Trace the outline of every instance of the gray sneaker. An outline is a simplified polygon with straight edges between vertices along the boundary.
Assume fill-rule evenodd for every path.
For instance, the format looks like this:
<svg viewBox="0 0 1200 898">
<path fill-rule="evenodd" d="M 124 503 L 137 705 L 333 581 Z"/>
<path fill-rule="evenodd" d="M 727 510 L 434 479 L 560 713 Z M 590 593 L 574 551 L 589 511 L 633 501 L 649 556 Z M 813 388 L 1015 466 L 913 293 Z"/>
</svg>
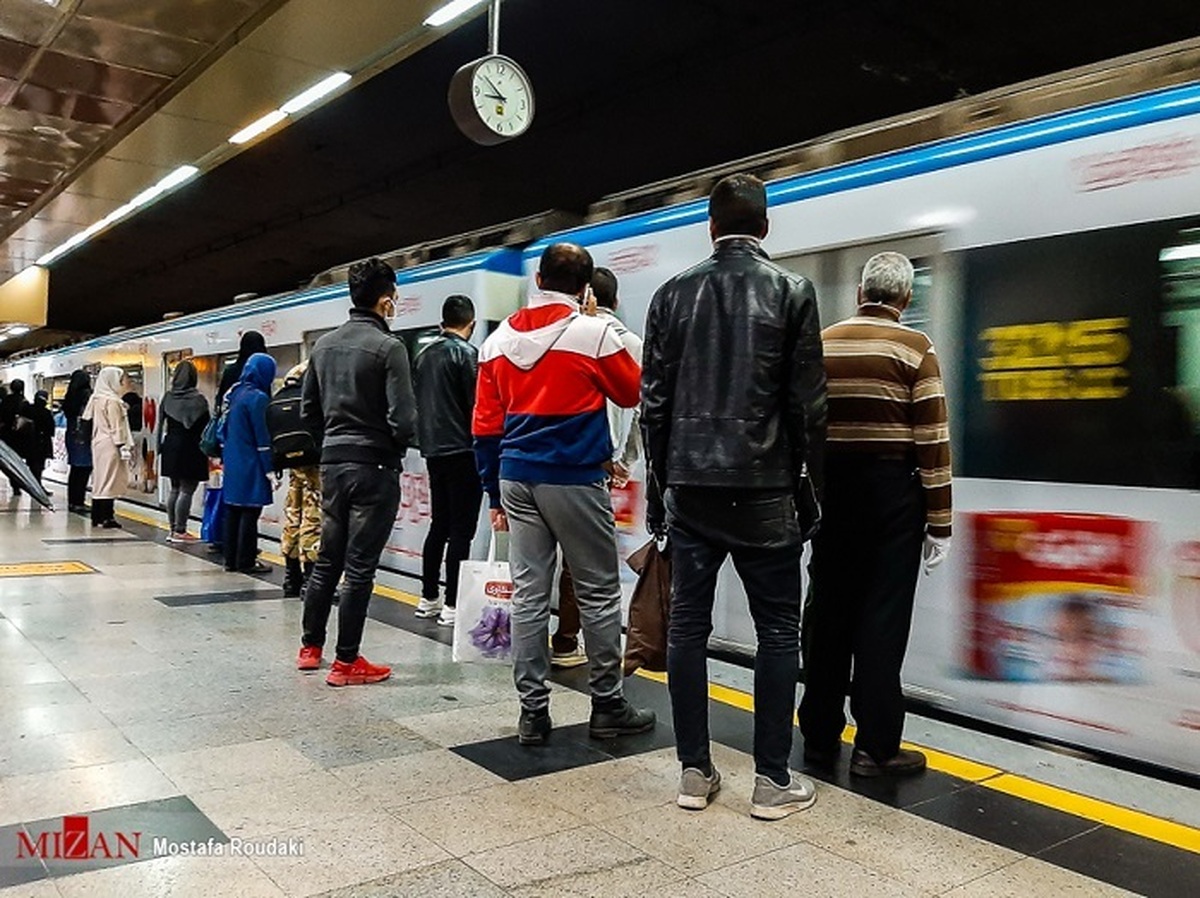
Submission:
<svg viewBox="0 0 1200 898">
<path fill-rule="evenodd" d="M 792 772 L 788 787 L 781 787 L 765 775 L 756 775 L 751 804 L 751 817 L 764 820 L 778 820 L 810 807 L 816 802 L 816 789 L 813 781 Z"/>
<path fill-rule="evenodd" d="M 720 789 L 721 779 L 719 772 L 714 765 L 711 777 L 706 777 L 698 768 L 687 768 L 682 773 L 677 801 L 679 807 L 692 810 L 704 810 Z"/>
</svg>

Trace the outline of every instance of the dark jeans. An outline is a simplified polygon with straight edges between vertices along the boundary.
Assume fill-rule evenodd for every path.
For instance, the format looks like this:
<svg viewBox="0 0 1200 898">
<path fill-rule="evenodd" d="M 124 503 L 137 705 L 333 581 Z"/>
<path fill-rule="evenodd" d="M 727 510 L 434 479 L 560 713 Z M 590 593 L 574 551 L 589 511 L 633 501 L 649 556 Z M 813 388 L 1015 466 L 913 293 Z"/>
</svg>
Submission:
<svg viewBox="0 0 1200 898">
<path fill-rule="evenodd" d="M 383 466 L 353 463 L 322 465 L 322 508 L 323 514 L 320 553 L 306 591 L 303 618 L 303 645 L 323 647 L 335 588 L 344 572 L 346 582 L 340 599 L 336 655 L 338 660 L 349 663 L 357 659 L 379 559 L 394 527 L 400 500 L 399 472 Z"/>
<path fill-rule="evenodd" d="M 564 559 L 562 563 L 559 584 L 558 623 L 555 631 L 551 638 L 552 650 L 559 653 L 569 653 L 578 649 L 578 637 L 581 627 L 581 617 L 573 579 L 569 567 Z"/>
<path fill-rule="evenodd" d="M 171 477 L 170 481 L 171 487 L 167 501 L 167 508 L 170 530 L 173 534 L 181 534 L 186 532 L 187 526 L 194 494 L 198 486 L 198 482 L 181 478 Z"/>
<path fill-rule="evenodd" d="M 426 459 L 431 495 L 431 525 L 423 547 L 422 596 L 428 599 L 436 599 L 438 595 L 439 576 L 444 554 L 446 570 L 446 606 L 456 606 L 461 561 L 468 558 L 472 541 L 476 530 L 483 491 L 473 452 L 466 452 Z"/>
<path fill-rule="evenodd" d="M 908 639 L 925 526 L 924 500 L 918 476 L 912 465 L 897 460 L 828 458 L 826 464 L 823 524 L 813 546 L 812 587 L 805 609 L 803 635 L 806 683 L 799 711 L 800 727 L 807 744 L 823 749 L 837 745 L 846 723 L 845 696 L 851 694 L 851 712 L 858 728 L 854 744 L 878 761 L 887 761 L 899 752 L 904 713 L 900 674 Z"/>
<path fill-rule="evenodd" d="M 225 556 L 225 570 L 230 571 L 248 572 L 254 567 L 257 557 L 257 549 L 258 523 L 262 510 L 261 506 L 246 506 L 226 505 L 223 536 Z"/>
<path fill-rule="evenodd" d="M 91 522 L 97 526 L 111 520 L 115 520 L 115 500 L 111 499 L 93 499 L 91 507 Z"/>
<path fill-rule="evenodd" d="M 86 505 L 87 485 L 92 473 L 92 467 L 71 466 L 68 481 L 68 506 L 82 506 Z"/>
<path fill-rule="evenodd" d="M 799 667 L 800 582 L 801 539 L 791 494 L 675 487 L 668 492 L 673 595 L 668 637 L 668 679 L 679 760 L 683 767 L 705 768 L 711 761 L 708 716 L 707 643 L 713 628 L 712 613 L 718 570 L 730 555 L 746 592 L 757 637 L 754 680 L 754 751 L 756 772 L 782 785 L 789 781 L 788 761 L 792 740 L 792 721 Z"/>
</svg>

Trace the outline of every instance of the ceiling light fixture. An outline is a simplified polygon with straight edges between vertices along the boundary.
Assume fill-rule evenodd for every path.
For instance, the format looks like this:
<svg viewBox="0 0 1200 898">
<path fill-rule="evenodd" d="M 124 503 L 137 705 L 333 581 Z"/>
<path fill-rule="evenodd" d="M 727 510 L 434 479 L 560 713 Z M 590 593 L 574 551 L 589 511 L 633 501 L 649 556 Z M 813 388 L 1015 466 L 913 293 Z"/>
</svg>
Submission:
<svg viewBox="0 0 1200 898">
<path fill-rule="evenodd" d="M 1200 259 L 1200 243 L 1166 248 L 1161 251 L 1159 257 L 1161 262 L 1174 261 L 1182 261 L 1196 259 Z"/>
<path fill-rule="evenodd" d="M 484 0 L 453 0 L 447 3 L 432 13 L 424 20 L 424 25 L 432 27 L 438 27 L 445 24 L 458 17 L 472 8 L 481 4 Z"/>
<path fill-rule="evenodd" d="M 179 167 L 152 186 L 138 194 L 134 199 L 112 211 L 106 216 L 37 259 L 36 264 L 40 266 L 46 266 L 72 249 L 85 242 L 98 233 L 117 221 L 199 174 L 199 169 L 191 164 Z"/>
<path fill-rule="evenodd" d="M 236 145 L 247 143 L 268 130 L 286 118 L 286 114 L 282 110 L 276 109 L 237 132 L 229 138 L 229 142 Z"/>
<path fill-rule="evenodd" d="M 304 91 L 281 106 L 280 111 L 286 115 L 293 115 L 324 97 L 341 86 L 350 81 L 352 76 L 346 72 L 337 72 Z"/>
</svg>

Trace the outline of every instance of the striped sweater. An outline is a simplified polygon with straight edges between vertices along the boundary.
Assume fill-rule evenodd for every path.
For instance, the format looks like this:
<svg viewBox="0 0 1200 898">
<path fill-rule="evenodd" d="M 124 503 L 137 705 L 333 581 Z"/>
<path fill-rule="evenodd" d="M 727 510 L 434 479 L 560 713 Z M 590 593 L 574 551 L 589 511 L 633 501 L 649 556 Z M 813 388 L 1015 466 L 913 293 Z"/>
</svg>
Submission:
<svg viewBox="0 0 1200 898">
<path fill-rule="evenodd" d="M 825 329 L 822 334 L 828 389 L 828 427 L 826 455 L 831 458 L 853 453 L 915 458 L 925 493 L 927 533 L 935 538 L 951 536 L 951 460 L 945 396 L 939 365 L 932 343 L 925 334 L 899 324 L 900 311 L 887 305 L 869 303 L 861 305 L 856 316 Z"/>
</svg>

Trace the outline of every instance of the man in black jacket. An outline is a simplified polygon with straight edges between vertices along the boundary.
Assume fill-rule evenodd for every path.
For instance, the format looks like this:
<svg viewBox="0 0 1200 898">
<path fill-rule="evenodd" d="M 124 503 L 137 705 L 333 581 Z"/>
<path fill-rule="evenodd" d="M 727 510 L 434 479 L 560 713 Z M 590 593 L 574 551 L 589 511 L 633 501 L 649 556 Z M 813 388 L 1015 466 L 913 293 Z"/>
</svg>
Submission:
<svg viewBox="0 0 1200 898">
<path fill-rule="evenodd" d="M 415 405 L 405 344 L 390 333 L 387 321 L 395 316 L 396 290 L 394 269 L 375 257 L 350 267 L 349 284 L 352 306 L 349 321 L 317 342 L 303 384 L 301 415 L 305 427 L 321 446 L 322 507 L 323 519 L 319 557 L 305 594 L 302 647 L 298 659 L 299 670 L 319 669 L 334 591 L 344 571 L 346 583 L 340 602 L 336 659 L 326 680 L 333 687 L 377 682 L 390 676 L 390 668 L 371 664 L 358 653 L 379 558 L 392 532 L 401 494 L 399 479 L 403 458 L 414 433 Z"/>
<path fill-rule="evenodd" d="M 647 524 L 657 534 L 670 533 L 674 596 L 668 636 L 668 674 L 678 754 L 683 770 L 677 804 L 703 810 L 719 788 L 720 775 L 712 765 L 707 720 L 707 649 L 718 570 L 730 554 L 747 593 L 758 642 L 755 669 L 755 781 L 751 814 L 762 819 L 778 819 L 810 806 L 816 799 L 814 784 L 788 769 L 799 664 L 800 562 L 803 540 L 816 523 L 815 493 L 808 472 L 822 448 L 825 420 L 825 384 L 816 299 L 811 282 L 772 263 L 759 245 L 769 226 L 764 183 L 749 175 L 732 175 L 715 185 L 709 204 L 713 256 L 664 284 L 654 295 L 647 316 L 642 375 L 642 423 L 649 473 Z"/>
<path fill-rule="evenodd" d="M 418 437 L 421 454 L 426 460 L 431 496 L 431 525 L 423 547 L 422 596 L 415 615 L 420 618 L 437 617 L 440 626 L 454 626 L 460 565 L 468 557 L 478 518 L 484 489 L 475 464 L 471 427 L 478 363 L 478 350 L 469 342 L 475 327 L 475 310 L 472 301 L 464 295 L 451 295 L 443 302 L 441 336 L 418 354 L 415 364 L 415 388 L 418 410 Z M 446 571 L 445 605 L 439 600 L 439 578 L 444 554 Z"/>
</svg>

